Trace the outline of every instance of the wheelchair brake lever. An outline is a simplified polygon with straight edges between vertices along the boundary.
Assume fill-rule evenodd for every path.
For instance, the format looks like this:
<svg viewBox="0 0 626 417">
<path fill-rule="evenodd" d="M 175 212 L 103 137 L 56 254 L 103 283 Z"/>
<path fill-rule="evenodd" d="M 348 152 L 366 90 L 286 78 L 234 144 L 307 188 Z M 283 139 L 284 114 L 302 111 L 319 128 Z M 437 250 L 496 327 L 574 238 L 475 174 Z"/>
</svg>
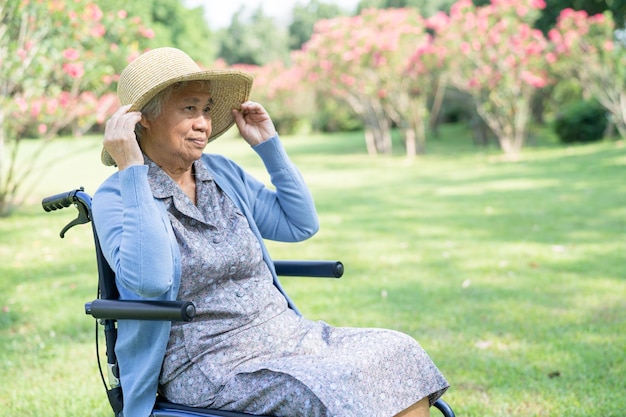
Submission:
<svg viewBox="0 0 626 417">
<path fill-rule="evenodd" d="M 87 208 L 82 204 L 75 204 L 78 211 L 78 217 L 69 223 L 61 230 L 60 235 L 61 238 L 64 238 L 65 233 L 71 228 L 77 225 L 84 224 L 90 222 L 89 214 Z"/>
</svg>

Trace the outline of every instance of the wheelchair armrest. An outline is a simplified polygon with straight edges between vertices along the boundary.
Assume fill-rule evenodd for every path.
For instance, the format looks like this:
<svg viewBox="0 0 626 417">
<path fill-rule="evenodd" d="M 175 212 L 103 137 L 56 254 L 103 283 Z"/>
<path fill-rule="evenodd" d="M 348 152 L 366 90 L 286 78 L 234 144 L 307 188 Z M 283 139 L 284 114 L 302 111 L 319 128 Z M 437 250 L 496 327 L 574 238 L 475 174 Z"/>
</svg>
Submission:
<svg viewBox="0 0 626 417">
<path fill-rule="evenodd" d="M 171 321 L 192 321 L 196 314 L 195 306 L 192 302 L 186 301 L 149 301 L 117 300 L 97 299 L 93 301 L 85 304 L 85 313 L 99 319 L 113 319 L 148 320 Z"/>
<path fill-rule="evenodd" d="M 275 260 L 274 263 L 275 269 L 278 276 L 318 277 L 339 278 L 343 275 L 344 267 L 340 261 L 318 261 L 288 260 Z"/>
</svg>

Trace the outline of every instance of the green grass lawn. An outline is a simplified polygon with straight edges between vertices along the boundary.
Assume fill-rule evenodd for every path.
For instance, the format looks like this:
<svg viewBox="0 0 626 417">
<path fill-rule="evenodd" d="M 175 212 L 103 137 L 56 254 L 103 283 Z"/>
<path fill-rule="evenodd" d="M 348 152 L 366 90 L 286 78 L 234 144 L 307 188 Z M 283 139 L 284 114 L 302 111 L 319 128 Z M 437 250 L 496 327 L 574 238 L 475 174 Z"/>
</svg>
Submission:
<svg viewBox="0 0 626 417">
<path fill-rule="evenodd" d="M 302 171 L 316 199 L 321 225 L 320 233 L 308 241 L 296 244 L 268 243 L 275 258 L 340 259 L 347 267 L 342 280 L 282 279 L 285 287 L 305 316 L 343 326 L 371 326 L 399 329 L 417 338 L 453 385 L 445 397 L 459 416 L 574 416 L 626 416 L 626 148 L 622 141 L 563 147 L 542 136 L 515 162 L 504 162 L 496 150 L 473 147 L 463 126 L 445 126 L 441 137 L 429 140 L 428 153 L 409 162 L 399 151 L 392 157 L 367 157 L 360 133 L 282 138 L 289 152 Z M 42 197 L 83 185 L 90 194 L 112 170 L 99 165 L 100 139 L 54 141 L 40 164 L 47 167 L 29 189 L 26 205 L 14 216 L 0 220 L 0 382 L 0 416 L 111 416 L 94 360 L 93 320 L 83 314 L 83 304 L 95 297 L 96 274 L 89 226 L 72 229 L 62 241 L 57 232 L 76 215 L 74 209 L 45 214 L 39 204 Z M 257 158 L 242 141 L 227 137 L 210 144 L 208 150 L 228 155 L 262 178 L 267 178 Z"/>
</svg>

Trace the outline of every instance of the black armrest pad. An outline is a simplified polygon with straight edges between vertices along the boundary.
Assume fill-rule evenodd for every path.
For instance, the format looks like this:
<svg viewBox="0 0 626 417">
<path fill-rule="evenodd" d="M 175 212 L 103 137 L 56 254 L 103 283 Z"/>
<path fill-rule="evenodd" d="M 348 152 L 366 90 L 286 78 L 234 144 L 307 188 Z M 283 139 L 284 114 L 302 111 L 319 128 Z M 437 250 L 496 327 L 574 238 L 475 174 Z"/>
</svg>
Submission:
<svg viewBox="0 0 626 417">
<path fill-rule="evenodd" d="M 195 316 L 196 311 L 193 303 L 186 301 L 147 301 L 115 300 L 97 299 L 93 301 L 85 304 L 85 313 L 99 319 L 119 319 L 142 320 L 179 321 L 191 321 Z"/>
<path fill-rule="evenodd" d="M 275 260 L 274 264 L 277 275 L 282 276 L 320 277 L 339 278 L 343 275 L 344 269 L 343 264 L 339 261 L 311 261 L 289 260 Z"/>
</svg>

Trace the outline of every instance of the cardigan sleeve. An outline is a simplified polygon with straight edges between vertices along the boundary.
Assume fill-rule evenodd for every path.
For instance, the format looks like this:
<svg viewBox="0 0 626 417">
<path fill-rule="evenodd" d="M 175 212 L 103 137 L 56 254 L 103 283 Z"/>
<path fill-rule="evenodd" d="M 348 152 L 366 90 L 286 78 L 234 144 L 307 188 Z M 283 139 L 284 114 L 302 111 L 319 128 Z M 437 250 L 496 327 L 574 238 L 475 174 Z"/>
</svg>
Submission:
<svg viewBox="0 0 626 417">
<path fill-rule="evenodd" d="M 313 198 L 301 173 L 288 156 L 277 135 L 269 140 L 253 147 L 264 163 L 275 190 L 265 187 L 254 189 L 254 217 L 264 238 L 286 241 L 298 241 L 306 239 L 314 235 L 320 228 Z"/>
<path fill-rule="evenodd" d="M 259 155 L 267 170 L 273 188 L 249 174 L 234 162 L 220 155 L 207 155 L 205 160 L 219 186 L 231 197 L 254 223 L 252 227 L 258 230 L 263 239 L 291 242 L 304 240 L 314 235 L 319 229 L 318 219 L 312 196 L 300 172 L 289 158 L 278 137 L 278 135 L 252 148 Z"/>
<path fill-rule="evenodd" d="M 161 296 L 169 290 L 173 283 L 174 265 L 170 239 L 160 211 L 150 189 L 147 177 L 148 166 L 143 165 L 130 167 L 114 174 L 102 184 L 94 195 L 92 205 L 94 222 L 104 254 L 115 273 L 118 284 L 140 297 L 151 298 Z"/>
</svg>

